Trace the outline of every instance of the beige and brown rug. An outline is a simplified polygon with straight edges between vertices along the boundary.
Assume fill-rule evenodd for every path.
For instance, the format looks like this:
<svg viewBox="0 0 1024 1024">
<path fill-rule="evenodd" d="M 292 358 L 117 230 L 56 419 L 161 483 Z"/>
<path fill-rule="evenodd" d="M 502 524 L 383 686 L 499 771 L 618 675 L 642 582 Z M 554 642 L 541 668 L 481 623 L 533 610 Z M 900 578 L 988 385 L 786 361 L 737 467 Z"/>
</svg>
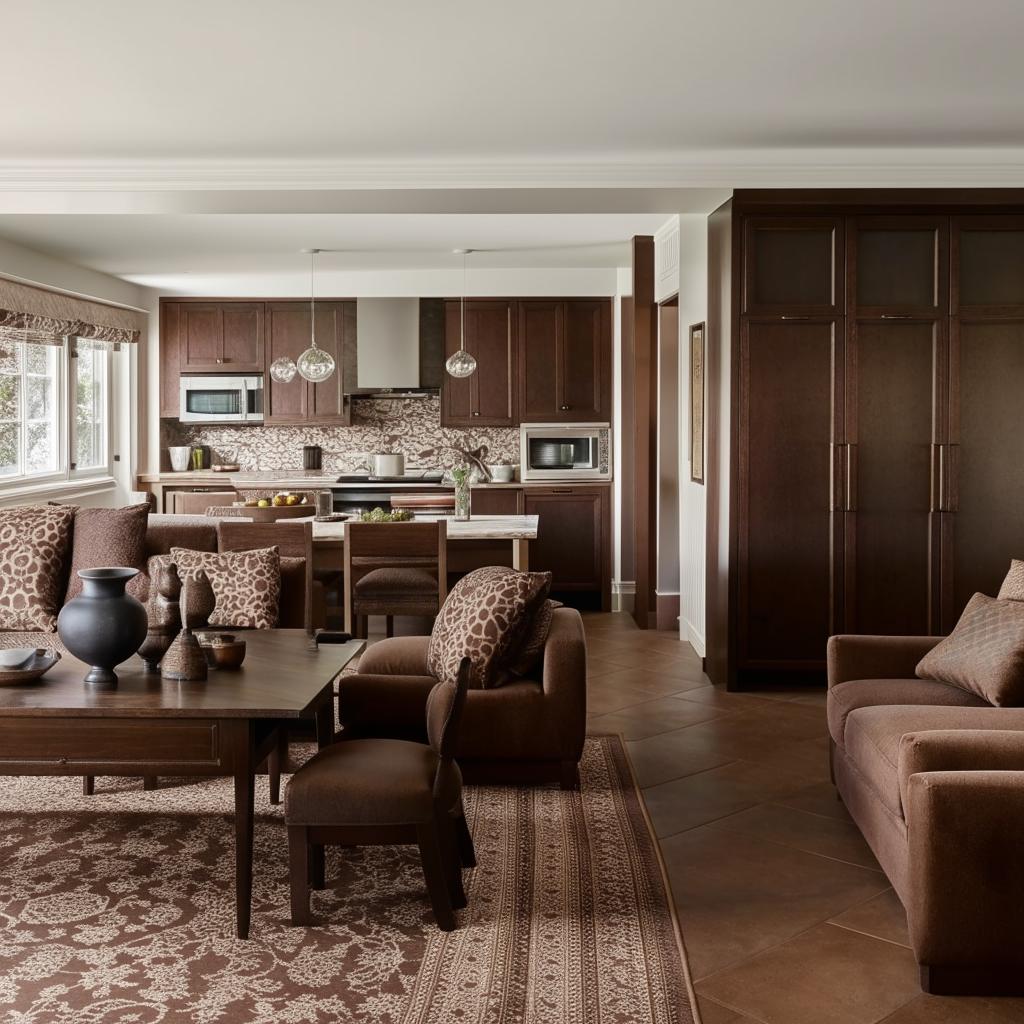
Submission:
<svg viewBox="0 0 1024 1024">
<path fill-rule="evenodd" d="M 588 739 L 579 794 L 546 788 L 474 787 L 467 791 L 467 807 L 480 865 L 465 876 L 470 903 L 456 931 L 445 935 L 433 927 L 414 847 L 328 851 L 328 890 L 314 894 L 313 907 L 326 923 L 309 929 L 289 927 L 286 840 L 281 812 L 266 801 L 266 780 L 258 780 L 253 936 L 249 942 L 234 939 L 232 797 L 230 780 L 164 786 L 155 792 L 142 792 L 139 780 L 99 779 L 97 796 L 84 798 L 78 778 L 0 779 L 0 1020 L 14 1024 L 198 1024 L 344 1022 L 407 1024 L 692 1024 L 691 989 L 656 849 L 619 738 Z"/>
</svg>

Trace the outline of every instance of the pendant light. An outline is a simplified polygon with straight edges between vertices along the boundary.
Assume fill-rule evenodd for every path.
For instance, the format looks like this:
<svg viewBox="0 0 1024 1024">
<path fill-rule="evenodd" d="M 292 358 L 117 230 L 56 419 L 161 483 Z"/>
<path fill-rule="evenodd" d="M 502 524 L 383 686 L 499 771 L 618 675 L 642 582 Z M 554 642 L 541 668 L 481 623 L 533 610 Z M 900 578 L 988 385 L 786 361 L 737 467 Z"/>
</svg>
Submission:
<svg viewBox="0 0 1024 1024">
<path fill-rule="evenodd" d="M 470 376 L 475 372 L 477 365 L 476 359 L 465 349 L 466 341 L 465 319 L 466 313 L 466 257 L 473 250 L 465 249 L 459 249 L 454 252 L 463 256 L 463 280 L 462 295 L 460 307 L 460 346 L 459 351 L 450 356 L 445 364 L 447 372 L 452 376 L 458 378 L 465 378 Z"/>
<path fill-rule="evenodd" d="M 331 376 L 335 369 L 335 360 L 330 354 L 317 346 L 315 335 L 315 293 L 314 288 L 315 256 L 322 250 L 316 249 L 305 250 L 310 254 L 310 294 L 311 346 L 301 354 L 297 361 L 297 372 L 309 382 L 316 383 L 322 382 Z"/>
</svg>

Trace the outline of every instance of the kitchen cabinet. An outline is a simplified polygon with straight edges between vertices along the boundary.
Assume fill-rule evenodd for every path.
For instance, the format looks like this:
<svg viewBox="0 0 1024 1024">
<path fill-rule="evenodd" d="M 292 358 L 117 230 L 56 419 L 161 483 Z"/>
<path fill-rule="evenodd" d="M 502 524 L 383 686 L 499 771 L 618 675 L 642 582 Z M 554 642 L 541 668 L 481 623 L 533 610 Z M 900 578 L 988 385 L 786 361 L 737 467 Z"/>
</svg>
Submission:
<svg viewBox="0 0 1024 1024">
<path fill-rule="evenodd" d="M 592 592 L 600 597 L 600 608 L 606 612 L 611 609 L 610 486 L 554 486 L 529 487 L 524 490 L 524 513 L 539 516 L 537 539 L 530 544 L 530 570 L 535 571 L 549 571 L 553 574 L 552 592 Z"/>
<path fill-rule="evenodd" d="M 500 488 L 474 487 L 472 491 L 471 502 L 472 515 L 516 515 L 523 514 L 523 488 Z"/>
<path fill-rule="evenodd" d="M 317 345 L 332 355 L 336 362 L 335 372 L 326 381 L 316 384 L 308 382 L 298 374 L 288 383 L 275 382 L 268 372 L 265 383 L 265 422 L 284 424 L 348 424 L 350 414 L 349 406 L 344 397 L 343 353 L 347 338 L 354 345 L 355 323 L 355 302 L 318 302 L 315 307 Z M 284 357 L 297 361 L 302 352 L 311 347 L 310 310 L 308 301 L 266 302 L 266 347 L 268 367 L 274 360 Z"/>
<path fill-rule="evenodd" d="M 475 372 L 466 378 L 454 378 L 445 373 L 441 393 L 441 424 L 448 427 L 513 426 L 517 424 L 516 333 L 513 312 L 514 302 L 510 300 L 470 300 L 465 303 L 465 319 L 466 348 L 478 362 Z M 459 350 L 461 334 L 461 301 L 450 300 L 445 303 L 445 358 Z"/>
<path fill-rule="evenodd" d="M 188 373 L 263 372 L 263 325 L 264 307 L 262 302 L 185 302 L 178 304 L 177 319 L 179 371 Z"/>
<path fill-rule="evenodd" d="M 519 303 L 518 359 L 519 418 L 521 422 L 611 422 L 611 305 L 608 299 L 569 299 L 565 300 L 524 300 Z"/>
</svg>

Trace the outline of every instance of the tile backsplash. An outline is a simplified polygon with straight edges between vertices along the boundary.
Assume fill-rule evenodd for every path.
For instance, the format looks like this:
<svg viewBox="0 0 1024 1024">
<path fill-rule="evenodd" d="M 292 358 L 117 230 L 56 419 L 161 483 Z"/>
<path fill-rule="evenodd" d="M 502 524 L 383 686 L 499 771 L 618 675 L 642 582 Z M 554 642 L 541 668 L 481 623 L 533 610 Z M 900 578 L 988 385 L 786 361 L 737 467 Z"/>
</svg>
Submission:
<svg viewBox="0 0 1024 1024">
<path fill-rule="evenodd" d="M 389 452 L 405 454 L 407 469 L 450 468 L 463 463 L 459 450 L 488 446 L 487 463 L 519 463 L 519 428 L 489 428 L 467 429 L 445 428 L 440 425 L 440 400 L 437 396 L 418 399 L 359 400 L 354 404 L 352 426 L 224 426 L 183 424 L 173 420 L 161 420 L 161 458 L 166 461 L 166 448 L 173 445 L 202 444 L 211 446 L 214 463 L 237 462 L 246 471 L 289 470 L 302 468 L 302 445 L 319 445 L 323 451 L 323 468 L 328 471 L 359 472 L 368 453 Z"/>
</svg>

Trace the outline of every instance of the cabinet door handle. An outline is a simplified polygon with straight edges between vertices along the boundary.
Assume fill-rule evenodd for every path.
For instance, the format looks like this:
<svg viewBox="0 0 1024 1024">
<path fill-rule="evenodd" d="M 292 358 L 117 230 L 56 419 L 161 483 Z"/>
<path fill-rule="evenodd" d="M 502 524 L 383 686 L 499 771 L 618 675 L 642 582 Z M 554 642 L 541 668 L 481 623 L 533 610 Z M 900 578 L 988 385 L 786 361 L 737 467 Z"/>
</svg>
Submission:
<svg viewBox="0 0 1024 1024">
<path fill-rule="evenodd" d="M 572 488 L 552 488 L 551 493 L 560 494 L 570 494 L 574 493 Z"/>
<path fill-rule="evenodd" d="M 221 358 L 217 358 L 216 362 L 217 364 L 221 364 L 225 361 Z"/>
<path fill-rule="evenodd" d="M 479 411 L 475 411 L 471 414 L 474 416 L 480 416 L 480 412 Z"/>
<path fill-rule="evenodd" d="M 785 320 L 804 321 L 814 319 L 812 316 L 806 315 L 782 315 L 780 319 Z"/>
<path fill-rule="evenodd" d="M 900 320 L 913 319 L 913 314 L 882 314 L 880 319 L 891 320 Z"/>
<path fill-rule="evenodd" d="M 564 404 L 560 406 L 560 410 L 563 411 L 567 411 L 571 408 L 570 407 L 569 405 Z"/>
<path fill-rule="evenodd" d="M 846 503 L 846 511 L 851 512 L 855 512 L 857 507 L 856 492 L 855 459 L 857 446 L 854 444 L 846 444 L 846 491 L 845 495 Z"/>
<path fill-rule="evenodd" d="M 938 446 L 939 463 L 938 468 L 938 511 L 943 512 L 950 511 L 947 505 L 946 476 L 946 455 L 947 445 L 943 444 Z"/>
</svg>

